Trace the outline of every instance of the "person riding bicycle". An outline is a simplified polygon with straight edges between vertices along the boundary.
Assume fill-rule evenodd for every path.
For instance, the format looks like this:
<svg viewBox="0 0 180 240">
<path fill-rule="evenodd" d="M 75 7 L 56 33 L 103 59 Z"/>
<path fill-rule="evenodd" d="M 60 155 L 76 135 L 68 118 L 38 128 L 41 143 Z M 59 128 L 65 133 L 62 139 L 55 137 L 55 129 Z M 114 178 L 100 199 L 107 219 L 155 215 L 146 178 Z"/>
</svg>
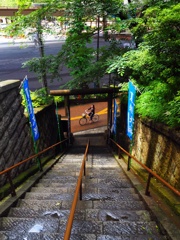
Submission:
<svg viewBox="0 0 180 240">
<path fill-rule="evenodd" d="M 82 127 L 83 126 L 88 122 L 91 123 L 95 123 L 99 121 L 99 115 L 95 113 L 95 106 L 93 105 L 91 105 L 91 107 L 87 109 L 86 109 L 84 113 L 82 113 L 82 117 L 79 119 L 79 123 Z"/>
<path fill-rule="evenodd" d="M 91 105 L 90 108 L 87 109 L 86 112 L 90 117 L 90 122 L 92 122 L 92 119 L 95 113 L 95 106 L 93 105 Z"/>
</svg>

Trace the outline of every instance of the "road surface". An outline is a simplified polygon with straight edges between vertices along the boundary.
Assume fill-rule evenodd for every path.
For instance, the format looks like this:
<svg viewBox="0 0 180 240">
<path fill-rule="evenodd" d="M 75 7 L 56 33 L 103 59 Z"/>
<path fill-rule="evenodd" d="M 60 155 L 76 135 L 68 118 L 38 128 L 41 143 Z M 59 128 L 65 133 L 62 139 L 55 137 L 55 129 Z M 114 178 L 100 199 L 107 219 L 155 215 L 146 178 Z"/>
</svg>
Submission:
<svg viewBox="0 0 180 240">
<path fill-rule="evenodd" d="M 4 39 L 0 38 L 0 81 L 12 79 L 16 79 L 23 80 L 26 75 L 28 76 L 30 90 L 33 91 L 42 87 L 42 84 L 37 80 L 37 76 L 32 72 L 29 72 L 27 68 L 22 68 L 22 63 L 31 59 L 35 57 L 39 57 L 39 49 L 35 46 L 33 42 L 29 40 L 15 40 L 15 43 L 13 43 L 13 39 Z M 52 54 L 54 55 L 58 53 L 62 46 L 65 40 L 51 39 L 45 41 L 45 54 L 48 55 Z M 61 72 L 62 80 L 58 81 L 54 79 L 52 83 L 48 78 L 48 85 L 50 90 L 57 89 L 71 79 L 71 77 L 68 72 L 66 68 Z M 92 44 L 93 47 L 96 48 L 97 40 L 94 40 Z M 100 43 L 100 47 L 108 43 L 101 40 Z"/>
<path fill-rule="evenodd" d="M 33 72 L 29 72 L 27 68 L 22 68 L 22 63 L 31 59 L 35 57 L 39 57 L 39 48 L 35 47 L 34 43 L 29 41 L 20 43 L 21 42 L 16 42 L 13 45 L 13 41 L 8 41 L 7 43 L 3 42 L 4 43 L 0 42 L 0 81 L 2 81 L 10 79 L 16 79 L 23 80 L 26 75 L 28 76 L 30 89 L 33 91 L 33 90 L 38 89 L 42 87 L 42 84 L 37 80 L 37 76 Z M 57 53 L 61 48 L 64 41 L 49 41 L 45 43 L 45 54 L 49 55 L 52 54 L 57 54 Z M 61 82 L 56 81 L 58 80 L 55 80 L 51 83 L 48 79 L 48 84 L 50 85 L 50 89 L 59 88 L 59 86 L 64 84 L 68 79 L 67 76 L 65 80 Z M 68 75 L 67 71 L 63 73 L 63 75 Z"/>
<path fill-rule="evenodd" d="M 73 133 L 99 127 L 103 126 L 107 126 L 107 102 L 98 102 L 94 103 L 91 103 L 95 105 L 95 113 L 99 115 L 99 121 L 96 123 L 87 123 L 86 125 L 82 126 L 79 125 L 79 120 L 82 116 L 82 113 L 84 113 L 85 109 L 89 108 L 91 104 L 87 104 L 72 106 L 70 107 L 71 125 L 71 132 Z M 62 117 L 63 116 L 65 115 L 65 111 L 64 108 L 60 108 L 58 111 L 58 115 L 59 113 Z"/>
</svg>

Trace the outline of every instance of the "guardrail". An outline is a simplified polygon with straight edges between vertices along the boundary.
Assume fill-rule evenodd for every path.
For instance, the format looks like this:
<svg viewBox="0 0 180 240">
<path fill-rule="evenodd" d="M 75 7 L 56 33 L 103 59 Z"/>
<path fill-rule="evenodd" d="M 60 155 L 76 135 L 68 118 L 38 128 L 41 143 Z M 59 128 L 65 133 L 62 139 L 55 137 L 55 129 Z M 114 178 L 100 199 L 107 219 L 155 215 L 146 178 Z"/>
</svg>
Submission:
<svg viewBox="0 0 180 240">
<path fill-rule="evenodd" d="M 150 195 L 149 189 L 150 185 L 151 178 L 154 176 L 156 178 L 163 184 L 167 187 L 173 192 L 177 195 L 180 196 L 180 192 L 176 189 L 173 187 L 163 179 L 157 174 L 154 172 L 149 168 L 140 162 L 138 159 L 133 156 L 119 145 L 119 144 L 114 141 L 114 140 L 110 138 L 108 139 L 118 147 L 118 151 L 122 150 L 128 157 L 128 165 L 127 170 L 130 170 L 130 159 L 132 159 L 140 165 L 149 173 L 148 177 L 147 182 L 145 193 L 146 195 Z M 119 156 L 119 152 L 118 152 L 118 156 Z"/>
<path fill-rule="evenodd" d="M 86 162 L 88 155 L 88 153 L 90 142 L 88 139 L 88 143 L 87 143 L 85 152 L 82 163 L 80 170 L 80 171 L 77 183 L 73 200 L 71 208 L 70 213 L 66 227 L 66 230 L 64 236 L 64 240 L 69 240 L 71 232 L 73 222 L 74 218 L 74 215 L 78 199 L 78 195 L 80 194 L 80 200 L 82 200 L 82 181 L 83 171 L 84 173 L 84 177 L 86 174 Z"/>
<path fill-rule="evenodd" d="M 49 150 L 69 140 L 67 139 L 64 140 L 59 142 L 47 148 L 32 156 L 12 166 L 0 172 L 0 176 L 4 174 L 7 174 L 7 178 L 8 178 L 10 184 L 11 196 L 16 196 L 16 193 L 12 178 L 11 179 L 10 171 L 15 168 L 29 161 L 34 158 L 36 158 L 40 155 Z M 42 168 L 41 161 L 39 158 L 39 163 L 40 167 L 39 170 L 42 171 Z"/>
</svg>

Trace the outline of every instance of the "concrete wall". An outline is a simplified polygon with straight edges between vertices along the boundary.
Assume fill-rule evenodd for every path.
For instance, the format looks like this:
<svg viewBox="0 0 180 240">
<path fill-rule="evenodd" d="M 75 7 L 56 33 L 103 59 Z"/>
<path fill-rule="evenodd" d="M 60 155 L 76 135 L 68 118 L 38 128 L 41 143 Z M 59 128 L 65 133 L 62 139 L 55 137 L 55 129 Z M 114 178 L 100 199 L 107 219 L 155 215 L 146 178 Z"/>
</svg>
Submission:
<svg viewBox="0 0 180 240">
<path fill-rule="evenodd" d="M 0 172 L 15 164 L 35 154 L 32 140 L 30 127 L 28 118 L 24 114 L 24 108 L 21 103 L 21 98 L 19 86 L 20 86 L 20 80 L 9 80 L 0 82 Z M 57 123 L 55 112 L 55 105 L 51 105 L 39 110 L 36 114 L 36 118 L 40 134 L 40 138 L 37 142 L 39 151 L 56 143 L 58 138 Z M 16 168 L 11 171 L 11 176 L 14 177 L 29 167 L 33 162 L 33 160 Z M 0 186 L 3 186 L 7 182 L 6 175 L 2 175 L 0 178 Z"/>
</svg>

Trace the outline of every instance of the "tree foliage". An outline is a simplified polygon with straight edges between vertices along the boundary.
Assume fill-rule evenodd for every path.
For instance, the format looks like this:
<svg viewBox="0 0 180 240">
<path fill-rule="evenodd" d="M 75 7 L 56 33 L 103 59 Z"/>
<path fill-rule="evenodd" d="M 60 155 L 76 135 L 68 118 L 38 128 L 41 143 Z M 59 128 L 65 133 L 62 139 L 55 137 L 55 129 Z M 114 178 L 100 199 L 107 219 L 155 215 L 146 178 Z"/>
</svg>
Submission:
<svg viewBox="0 0 180 240">
<path fill-rule="evenodd" d="M 67 38 L 61 52 L 57 56 L 56 60 L 62 64 L 63 61 L 70 71 L 71 77 L 72 75 L 72 80 L 67 83 L 68 88 L 76 88 L 87 87 L 88 83 L 92 83 L 99 84 L 99 80 L 105 73 L 105 68 L 104 59 L 105 53 L 104 49 L 95 49 L 87 44 L 92 43 L 92 38 L 100 29 L 96 28 L 92 28 L 85 23 L 90 20 L 95 20 L 99 17 L 106 18 L 107 14 L 118 10 L 120 5 L 120 1 L 115 0 L 111 1 L 104 0 L 104 1 L 91 0 L 85 1 L 78 0 L 74 1 L 66 1 L 65 10 L 65 18 L 67 19 L 68 23 Z"/>
<path fill-rule="evenodd" d="M 29 63 L 30 69 L 40 74 L 46 69 L 46 73 L 50 75 L 52 79 L 60 77 L 60 72 L 64 65 L 69 69 L 73 80 L 68 83 L 68 87 L 73 88 L 81 87 L 91 82 L 97 83 L 99 79 L 106 73 L 117 73 L 120 77 L 121 83 L 126 82 L 128 78 L 132 80 L 141 92 L 137 99 L 137 113 L 144 118 L 148 117 L 174 127 L 180 127 L 180 88 L 179 67 L 180 61 L 179 57 L 180 33 L 180 5 L 178 0 L 136 0 L 132 1 L 127 5 L 122 5 L 123 1 L 117 0 L 68 0 L 64 1 L 52 0 L 46 0 L 44 6 L 28 16 L 24 16 L 18 13 L 11 27 L 11 34 L 17 35 L 25 28 L 31 26 L 36 28 L 41 35 L 43 30 L 40 25 L 37 25 L 39 19 L 48 18 L 58 9 L 63 9 L 65 14 L 61 17 L 62 21 L 66 20 L 68 24 L 67 39 L 60 52 L 55 56 L 45 56 L 41 59 L 32 59 Z M 86 25 L 88 19 L 94 20 L 100 17 L 103 18 L 104 24 L 101 30 L 105 30 L 112 29 L 119 32 L 123 30 L 127 30 L 132 32 L 137 46 L 136 50 L 126 49 L 121 49 L 114 43 L 107 48 L 95 49 L 89 46 L 93 37 L 97 33 L 99 29 L 90 27 Z M 33 1 L 18 0 L 19 9 L 30 6 Z M 107 17 L 115 18 L 116 20 L 113 26 L 107 27 L 105 23 Z"/>
<path fill-rule="evenodd" d="M 143 6 L 143 10 L 139 17 L 129 20 L 129 26 L 134 34 L 142 38 L 142 42 L 136 50 L 129 51 L 123 55 L 111 61 L 108 71 L 109 72 L 116 70 L 122 75 L 126 74 L 135 84 L 139 88 L 141 92 L 136 105 L 137 107 L 136 112 L 145 118 L 149 117 L 155 121 L 159 121 L 169 125 L 169 126 L 176 127 L 180 126 L 180 114 L 179 110 L 180 98 L 179 99 L 180 83 L 179 71 L 180 59 L 179 51 L 180 43 L 180 4 L 176 3 L 178 1 L 146 1 L 146 5 Z M 143 31 L 139 30 L 143 28 Z"/>
</svg>

